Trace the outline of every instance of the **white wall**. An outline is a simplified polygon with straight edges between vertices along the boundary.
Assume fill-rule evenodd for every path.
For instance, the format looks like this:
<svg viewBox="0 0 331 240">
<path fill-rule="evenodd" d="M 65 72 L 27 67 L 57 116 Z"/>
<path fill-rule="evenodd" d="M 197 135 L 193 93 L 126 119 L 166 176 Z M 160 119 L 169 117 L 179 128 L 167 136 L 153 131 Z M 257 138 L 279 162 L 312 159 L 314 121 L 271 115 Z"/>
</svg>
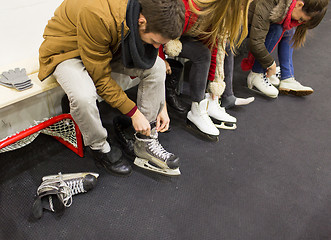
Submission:
<svg viewBox="0 0 331 240">
<path fill-rule="evenodd" d="M 37 56 L 39 47 L 42 41 L 42 35 L 47 22 L 53 15 L 56 8 L 61 4 L 62 0 L 11 0 L 9 1 L 1 0 L 0 15 L 0 60 L 0 66 L 11 64 L 22 60 Z"/>
<path fill-rule="evenodd" d="M 1 0 L 0 15 L 0 69 L 10 66 L 13 67 L 24 67 L 16 63 L 20 63 L 33 64 L 38 70 L 38 49 L 43 39 L 42 35 L 47 22 L 53 15 L 56 8 L 61 4 L 62 0 L 11 0 L 9 1 Z M 46 117 L 57 115 L 61 112 L 60 107 L 60 100 L 63 93 L 62 88 L 58 87 L 48 92 L 43 93 L 28 99 L 0 109 L 0 140 L 18 131 L 20 131 L 32 125 L 34 120 L 40 120 Z"/>
</svg>

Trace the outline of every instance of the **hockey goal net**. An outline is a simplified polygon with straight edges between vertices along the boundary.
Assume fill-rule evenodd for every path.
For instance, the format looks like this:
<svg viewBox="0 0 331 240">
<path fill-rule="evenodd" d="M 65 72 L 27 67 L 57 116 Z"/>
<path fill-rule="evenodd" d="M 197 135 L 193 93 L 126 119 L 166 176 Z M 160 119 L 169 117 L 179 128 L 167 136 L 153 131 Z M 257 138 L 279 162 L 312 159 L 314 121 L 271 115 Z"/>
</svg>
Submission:
<svg viewBox="0 0 331 240">
<path fill-rule="evenodd" d="M 28 128 L 20 132 L 1 140 L 0 141 L 0 153 L 14 150 L 25 146 L 32 142 L 40 133 L 46 134 L 52 136 L 70 149 L 81 157 L 83 157 L 83 147 L 81 133 L 77 125 L 70 114 L 63 114 L 41 121 L 35 121 L 35 125 Z"/>
</svg>

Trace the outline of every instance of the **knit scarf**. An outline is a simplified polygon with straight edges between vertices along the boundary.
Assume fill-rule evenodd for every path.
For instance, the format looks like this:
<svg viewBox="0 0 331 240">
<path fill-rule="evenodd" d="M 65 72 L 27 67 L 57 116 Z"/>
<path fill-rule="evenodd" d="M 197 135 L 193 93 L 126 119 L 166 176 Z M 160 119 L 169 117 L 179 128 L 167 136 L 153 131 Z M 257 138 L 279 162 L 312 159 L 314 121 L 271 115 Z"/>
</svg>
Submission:
<svg viewBox="0 0 331 240">
<path fill-rule="evenodd" d="M 297 26 L 301 24 L 296 20 L 292 20 L 292 18 L 291 18 L 293 10 L 297 1 L 298 0 L 293 0 L 290 6 L 286 16 L 285 17 L 279 24 L 282 24 L 283 26 L 283 32 L 291 29 L 292 28 Z"/>
<path fill-rule="evenodd" d="M 155 62 L 157 57 L 158 51 L 153 45 L 144 43 L 140 38 L 138 22 L 139 17 L 141 10 L 141 6 L 137 0 L 129 0 L 128 3 L 126 13 L 126 21 L 128 28 L 129 26 L 130 31 L 127 36 L 123 36 L 124 27 L 124 23 L 122 23 L 122 38 L 121 42 L 122 44 L 122 60 L 125 67 L 130 68 L 148 69 L 152 67 Z"/>
<path fill-rule="evenodd" d="M 280 22 L 277 24 L 282 24 L 283 28 L 283 31 L 280 38 L 279 39 L 274 48 L 270 53 L 272 53 L 275 48 L 278 44 L 281 39 L 282 39 L 284 32 L 288 30 L 301 24 L 296 20 L 292 20 L 292 13 L 294 8 L 297 1 L 298 0 L 293 0 L 284 19 Z M 248 55 L 248 57 L 243 59 L 241 63 L 241 67 L 243 71 L 247 71 L 251 70 L 254 64 L 255 60 L 255 58 L 251 52 L 249 52 Z"/>
</svg>

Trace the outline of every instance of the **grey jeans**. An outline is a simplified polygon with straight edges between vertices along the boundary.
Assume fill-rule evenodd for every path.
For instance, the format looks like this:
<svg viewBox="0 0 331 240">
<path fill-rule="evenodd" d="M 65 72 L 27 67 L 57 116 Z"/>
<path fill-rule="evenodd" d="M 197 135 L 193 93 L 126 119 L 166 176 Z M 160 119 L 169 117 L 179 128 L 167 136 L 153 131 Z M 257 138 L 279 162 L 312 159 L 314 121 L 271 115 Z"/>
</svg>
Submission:
<svg viewBox="0 0 331 240">
<path fill-rule="evenodd" d="M 85 145 L 89 146 L 101 144 L 105 142 L 107 137 L 107 130 L 103 127 L 98 109 L 96 103 L 98 96 L 94 83 L 84 66 L 82 60 L 77 58 L 64 61 L 57 66 L 53 74 L 57 81 L 68 96 L 70 104 L 70 113 L 80 129 L 82 133 Z M 159 112 L 161 111 L 165 103 L 165 88 L 164 83 L 166 74 L 165 63 L 161 58 L 158 57 L 153 67 L 149 69 L 133 69 L 125 68 L 120 61 L 111 63 L 112 71 L 130 76 L 136 76 L 141 79 L 138 85 L 137 102 L 137 107 L 150 122 L 155 121 Z M 131 81 L 130 77 L 120 80 L 123 81 Z M 120 87 L 123 84 L 119 83 Z"/>
</svg>

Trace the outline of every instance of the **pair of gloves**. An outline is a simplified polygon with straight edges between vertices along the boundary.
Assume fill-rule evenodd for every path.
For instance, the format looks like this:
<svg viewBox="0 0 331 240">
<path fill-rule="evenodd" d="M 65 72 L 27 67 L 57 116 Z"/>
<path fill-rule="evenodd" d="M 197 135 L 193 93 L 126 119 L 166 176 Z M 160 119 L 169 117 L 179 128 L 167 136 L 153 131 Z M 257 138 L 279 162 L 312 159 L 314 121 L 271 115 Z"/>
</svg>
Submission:
<svg viewBox="0 0 331 240">
<path fill-rule="evenodd" d="M 31 88 L 33 85 L 31 81 L 28 76 L 27 77 L 26 71 L 23 67 L 23 69 L 15 68 L 14 70 L 10 70 L 1 74 L 0 75 L 0 84 L 7 87 L 14 88 L 19 91 L 22 91 Z"/>
</svg>

